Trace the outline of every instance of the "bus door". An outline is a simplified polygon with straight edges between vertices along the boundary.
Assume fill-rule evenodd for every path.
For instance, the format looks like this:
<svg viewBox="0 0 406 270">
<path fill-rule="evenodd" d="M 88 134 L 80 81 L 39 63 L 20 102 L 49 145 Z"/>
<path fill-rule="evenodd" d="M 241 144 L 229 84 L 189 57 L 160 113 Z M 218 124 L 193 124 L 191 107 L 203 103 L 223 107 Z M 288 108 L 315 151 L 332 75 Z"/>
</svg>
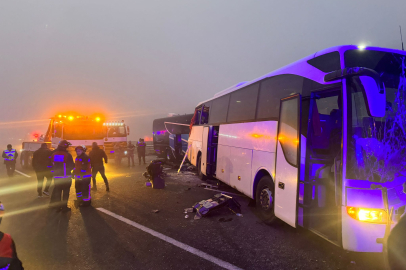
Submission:
<svg viewBox="0 0 406 270">
<path fill-rule="evenodd" d="M 201 165 L 201 172 L 205 175 L 207 175 L 207 170 L 208 150 L 208 146 L 209 132 L 210 128 L 209 126 L 206 126 L 204 127 L 203 128 L 202 148 Z"/>
<path fill-rule="evenodd" d="M 280 219 L 292 226 L 296 228 L 297 222 L 297 199 L 300 162 L 300 134 L 301 94 L 282 99 L 280 105 L 279 124 L 278 126 L 275 177 L 275 215 Z"/>
<path fill-rule="evenodd" d="M 306 162 L 305 166 L 304 181 L 300 182 L 299 194 L 304 194 L 299 196 L 299 207 L 303 208 L 303 226 L 322 237 L 338 245 L 341 245 L 341 196 L 342 178 L 341 169 L 342 121 L 343 117 L 342 113 L 342 91 L 340 87 L 311 93 L 308 121 L 306 141 Z"/>
</svg>

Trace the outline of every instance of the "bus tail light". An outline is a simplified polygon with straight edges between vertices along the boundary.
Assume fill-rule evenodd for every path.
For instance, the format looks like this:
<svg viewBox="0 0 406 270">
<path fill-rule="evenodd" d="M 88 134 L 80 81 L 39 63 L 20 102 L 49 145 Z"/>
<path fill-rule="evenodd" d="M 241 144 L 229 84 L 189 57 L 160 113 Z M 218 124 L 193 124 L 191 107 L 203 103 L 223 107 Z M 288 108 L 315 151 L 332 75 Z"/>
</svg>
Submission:
<svg viewBox="0 0 406 270">
<path fill-rule="evenodd" d="M 383 224 L 387 224 L 387 213 L 385 210 L 381 209 L 363 208 L 353 207 L 347 206 L 347 212 L 349 216 L 357 220 L 364 222 Z"/>
</svg>

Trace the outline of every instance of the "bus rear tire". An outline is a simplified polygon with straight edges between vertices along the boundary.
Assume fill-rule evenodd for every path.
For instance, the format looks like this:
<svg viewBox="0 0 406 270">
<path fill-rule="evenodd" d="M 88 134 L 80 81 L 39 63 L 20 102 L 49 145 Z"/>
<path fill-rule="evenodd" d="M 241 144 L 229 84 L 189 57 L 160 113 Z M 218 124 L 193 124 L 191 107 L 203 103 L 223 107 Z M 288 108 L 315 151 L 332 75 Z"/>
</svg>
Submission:
<svg viewBox="0 0 406 270">
<path fill-rule="evenodd" d="M 270 176 L 266 175 L 261 178 L 256 189 L 256 194 L 255 199 L 256 203 L 256 207 L 258 210 L 261 219 L 264 223 L 269 224 L 274 223 L 277 219 L 274 212 L 274 196 L 275 192 L 274 183 Z"/>
<path fill-rule="evenodd" d="M 197 161 L 197 176 L 200 178 L 198 179 L 205 180 L 207 179 L 206 175 L 203 174 L 201 170 L 201 155 L 199 155 Z"/>
</svg>

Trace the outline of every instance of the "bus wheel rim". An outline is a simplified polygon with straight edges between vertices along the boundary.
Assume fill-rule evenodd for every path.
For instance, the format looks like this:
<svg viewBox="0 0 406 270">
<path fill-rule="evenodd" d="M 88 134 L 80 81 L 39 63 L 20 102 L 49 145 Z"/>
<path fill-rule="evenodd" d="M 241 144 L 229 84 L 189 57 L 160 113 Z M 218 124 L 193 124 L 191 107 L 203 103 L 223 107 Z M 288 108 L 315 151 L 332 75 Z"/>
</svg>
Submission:
<svg viewBox="0 0 406 270">
<path fill-rule="evenodd" d="M 272 193 L 269 188 L 265 187 L 266 188 L 263 188 L 260 194 L 260 203 L 263 210 L 271 210 L 272 208 L 273 202 L 273 198 Z"/>
</svg>

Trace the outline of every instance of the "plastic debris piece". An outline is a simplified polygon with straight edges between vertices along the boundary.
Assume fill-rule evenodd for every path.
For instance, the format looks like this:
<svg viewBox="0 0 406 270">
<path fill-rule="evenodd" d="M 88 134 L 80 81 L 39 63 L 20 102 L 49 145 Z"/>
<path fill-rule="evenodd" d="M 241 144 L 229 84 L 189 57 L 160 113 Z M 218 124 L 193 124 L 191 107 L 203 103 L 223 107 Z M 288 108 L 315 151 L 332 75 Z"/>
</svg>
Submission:
<svg viewBox="0 0 406 270">
<path fill-rule="evenodd" d="M 240 213 L 236 213 L 236 214 L 238 217 L 242 217 L 244 216 Z"/>
<path fill-rule="evenodd" d="M 356 262 L 355 261 L 351 261 L 351 264 L 356 264 Z"/>
<path fill-rule="evenodd" d="M 185 219 L 189 218 L 189 215 L 185 215 Z"/>
<path fill-rule="evenodd" d="M 158 210 L 152 210 L 153 213 L 158 213 L 160 211 Z"/>
<path fill-rule="evenodd" d="M 205 216 L 209 211 L 214 210 L 221 207 L 227 206 L 232 212 L 236 214 L 241 212 L 240 206 L 241 208 L 241 206 L 233 197 L 223 194 L 220 193 L 215 195 L 211 198 L 206 200 L 203 200 L 195 204 L 193 208 L 197 213 L 200 217 Z"/>
<path fill-rule="evenodd" d="M 186 208 L 184 209 L 185 213 L 189 213 L 193 212 L 193 208 Z"/>
</svg>

